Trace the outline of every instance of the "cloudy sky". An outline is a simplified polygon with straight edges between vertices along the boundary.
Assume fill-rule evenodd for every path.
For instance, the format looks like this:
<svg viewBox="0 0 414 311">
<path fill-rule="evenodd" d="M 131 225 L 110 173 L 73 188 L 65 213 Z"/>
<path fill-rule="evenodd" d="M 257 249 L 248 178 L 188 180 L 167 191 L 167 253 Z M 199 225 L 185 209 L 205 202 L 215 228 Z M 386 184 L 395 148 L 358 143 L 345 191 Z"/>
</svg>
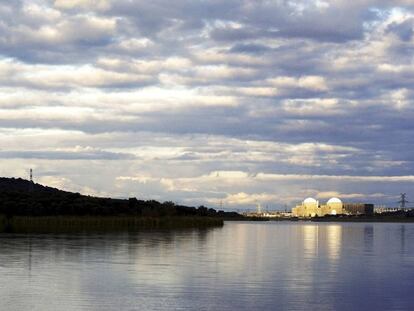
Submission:
<svg viewBox="0 0 414 311">
<path fill-rule="evenodd" d="M 414 57 L 414 3 L 410 0 L 331 0 L 255 0 L 154 0 L 150 1 L 132 0 L 0 0 L 0 176 L 27 178 L 29 167 L 34 169 L 36 182 L 93 195 L 165 200 L 194 205 L 222 206 L 227 209 L 252 208 L 258 203 L 273 209 L 289 206 L 310 195 L 323 200 L 334 195 L 349 201 L 364 201 L 392 205 L 403 191 L 414 201 Z"/>
</svg>

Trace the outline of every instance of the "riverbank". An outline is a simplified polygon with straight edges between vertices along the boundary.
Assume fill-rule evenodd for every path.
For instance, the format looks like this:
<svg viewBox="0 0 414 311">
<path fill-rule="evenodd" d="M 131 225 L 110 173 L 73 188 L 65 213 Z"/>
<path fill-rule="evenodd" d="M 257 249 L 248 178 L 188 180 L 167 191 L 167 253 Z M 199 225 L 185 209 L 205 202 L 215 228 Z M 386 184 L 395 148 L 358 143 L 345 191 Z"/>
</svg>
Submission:
<svg viewBox="0 0 414 311">
<path fill-rule="evenodd" d="M 322 217 L 313 217 L 305 218 L 295 217 L 289 218 L 293 221 L 298 221 L 321 222 L 386 222 L 407 223 L 414 222 L 414 216 L 413 212 L 409 211 L 410 212 L 402 212 L 386 213 L 370 215 L 329 215 Z"/>
<path fill-rule="evenodd" d="M 133 231 L 141 229 L 165 229 L 186 228 L 195 227 L 193 228 L 216 227 L 223 226 L 224 222 L 222 218 L 214 217 L 186 216 L 176 217 L 148 217 L 126 216 L 15 216 L 8 218 L 4 215 L 0 215 L 0 232 L 23 233 L 48 233 L 71 232 L 95 232 L 128 231 Z"/>
<path fill-rule="evenodd" d="M 414 217 L 387 216 L 383 217 L 379 216 L 356 216 L 354 217 L 317 217 L 310 219 L 309 220 L 313 222 L 373 222 L 394 223 L 413 223 L 414 221 Z"/>
<path fill-rule="evenodd" d="M 94 231 L 116 231 L 135 230 L 143 228 L 178 228 L 223 226 L 224 220 L 244 217 L 236 212 L 219 211 L 201 205 L 197 207 L 178 204 L 171 201 L 159 202 L 155 200 L 142 200 L 134 197 L 122 198 L 95 197 L 66 191 L 42 185 L 26 180 L 0 177 L 0 232 L 71 232 Z"/>
</svg>

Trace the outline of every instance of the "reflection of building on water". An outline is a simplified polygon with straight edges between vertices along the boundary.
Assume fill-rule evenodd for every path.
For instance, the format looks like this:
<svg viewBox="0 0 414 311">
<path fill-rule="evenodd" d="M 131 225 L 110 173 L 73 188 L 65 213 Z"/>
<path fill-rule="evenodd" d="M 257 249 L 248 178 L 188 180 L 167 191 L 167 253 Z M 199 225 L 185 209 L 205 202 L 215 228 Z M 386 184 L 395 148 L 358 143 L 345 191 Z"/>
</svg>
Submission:
<svg viewBox="0 0 414 311">
<path fill-rule="evenodd" d="M 303 202 L 292 209 L 292 217 L 319 217 L 327 215 L 359 215 L 363 214 L 368 215 L 372 215 L 374 207 L 373 204 L 359 203 L 343 203 L 340 199 L 336 198 L 332 198 L 328 200 L 326 204 L 319 204 L 319 201 L 312 198 L 306 198 Z"/>
<path fill-rule="evenodd" d="M 342 238 L 342 226 L 340 225 L 330 225 L 326 227 L 327 243 L 327 250 L 329 259 L 334 260 L 335 260 L 339 259 L 340 255 L 341 246 Z"/>
<path fill-rule="evenodd" d="M 303 238 L 304 246 L 304 252 L 306 257 L 314 257 L 325 253 L 329 260 L 336 260 L 340 258 L 341 247 L 342 239 L 342 225 L 305 225 L 302 229 Z"/>
<path fill-rule="evenodd" d="M 318 243 L 318 230 L 320 228 L 316 225 L 308 225 L 303 227 L 303 236 L 304 248 L 305 256 L 311 256 L 313 257 L 317 255 Z"/>
</svg>

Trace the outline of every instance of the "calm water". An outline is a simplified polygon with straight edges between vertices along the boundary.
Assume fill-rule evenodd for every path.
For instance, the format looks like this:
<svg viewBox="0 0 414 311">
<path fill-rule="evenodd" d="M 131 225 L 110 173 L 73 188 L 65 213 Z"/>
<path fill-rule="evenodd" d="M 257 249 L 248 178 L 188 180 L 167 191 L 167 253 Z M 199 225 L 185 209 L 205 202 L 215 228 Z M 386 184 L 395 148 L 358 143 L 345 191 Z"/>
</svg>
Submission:
<svg viewBox="0 0 414 311">
<path fill-rule="evenodd" d="M 0 310 L 207 310 L 414 310 L 414 224 L 363 224 L 257 223 L 227 222 L 224 227 L 204 230 L 160 231 L 97 235 L 0 235 Z"/>
</svg>

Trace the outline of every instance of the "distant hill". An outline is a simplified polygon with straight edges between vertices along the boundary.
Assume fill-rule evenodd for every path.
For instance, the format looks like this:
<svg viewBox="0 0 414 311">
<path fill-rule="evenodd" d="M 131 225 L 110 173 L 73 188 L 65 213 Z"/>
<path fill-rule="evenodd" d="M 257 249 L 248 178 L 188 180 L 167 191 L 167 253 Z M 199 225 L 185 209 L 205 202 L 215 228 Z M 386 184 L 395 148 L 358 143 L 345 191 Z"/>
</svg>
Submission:
<svg viewBox="0 0 414 311">
<path fill-rule="evenodd" d="M 123 199 L 118 199 L 94 197 L 60 190 L 55 188 L 45 186 L 22 179 L 8 178 L 0 178 L 0 213 L 9 216 L 17 215 L 40 216 L 73 215 L 108 216 L 123 216 L 128 215 L 153 217 L 174 216 L 202 216 L 232 218 L 243 218 L 240 214 L 233 212 L 216 211 L 216 210 L 202 206 L 198 208 L 174 204 L 173 202 L 167 202 L 161 203 L 154 200 L 143 201 L 135 198 Z"/>
</svg>

